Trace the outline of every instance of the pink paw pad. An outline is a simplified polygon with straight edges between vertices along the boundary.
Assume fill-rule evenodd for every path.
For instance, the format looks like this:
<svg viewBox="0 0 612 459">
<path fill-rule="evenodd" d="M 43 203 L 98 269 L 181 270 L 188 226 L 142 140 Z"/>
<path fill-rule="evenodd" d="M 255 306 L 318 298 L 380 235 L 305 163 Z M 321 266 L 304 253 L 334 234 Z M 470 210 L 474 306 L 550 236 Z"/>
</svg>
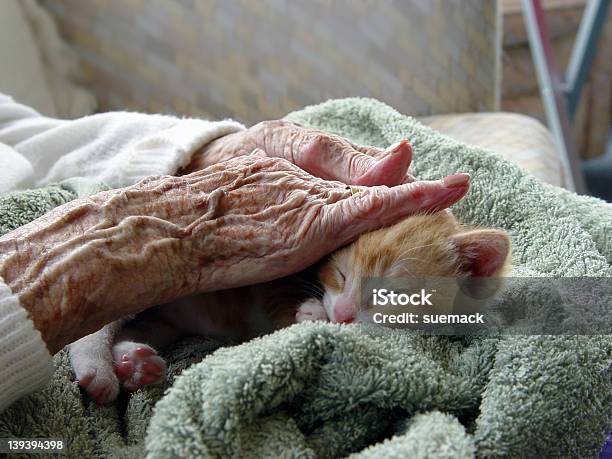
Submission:
<svg viewBox="0 0 612 459">
<path fill-rule="evenodd" d="M 156 351 L 149 346 L 144 344 L 132 343 L 118 343 L 113 350 L 115 361 L 115 373 L 125 389 L 129 391 L 134 391 L 146 385 L 153 384 L 160 382 L 163 378 L 165 373 L 166 367 L 165 361 L 157 355 Z"/>
</svg>

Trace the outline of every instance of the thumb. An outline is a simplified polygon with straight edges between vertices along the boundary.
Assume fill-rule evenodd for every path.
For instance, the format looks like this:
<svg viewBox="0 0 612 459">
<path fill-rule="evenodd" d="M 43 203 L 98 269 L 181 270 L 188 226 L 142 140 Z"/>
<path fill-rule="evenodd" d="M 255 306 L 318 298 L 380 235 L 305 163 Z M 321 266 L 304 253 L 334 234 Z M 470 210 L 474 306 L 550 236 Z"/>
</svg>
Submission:
<svg viewBox="0 0 612 459">
<path fill-rule="evenodd" d="M 404 140 L 392 146 L 385 152 L 372 148 L 358 147 L 342 139 L 324 136 L 319 136 L 302 148 L 295 163 L 311 174 L 326 179 L 340 181 L 347 184 L 369 186 L 381 185 L 392 186 L 398 185 L 406 180 L 407 171 L 412 159 L 412 150 L 408 142 Z"/>
<path fill-rule="evenodd" d="M 418 213 L 429 213 L 438 211 L 446 208 L 460 200 L 467 192 L 469 188 L 469 174 L 455 174 L 438 181 L 418 181 L 397 186 L 392 188 L 382 187 L 363 188 L 347 198 L 330 205 L 326 209 L 324 222 L 326 234 L 339 247 L 357 238 L 360 234 L 393 224 L 404 217 Z"/>
<path fill-rule="evenodd" d="M 383 185 L 390 186 L 395 186 L 405 181 L 408 169 L 412 161 L 412 148 L 407 140 L 403 140 L 389 147 L 386 153 L 367 168 L 356 178 L 354 183 L 358 185 L 369 186 Z"/>
</svg>

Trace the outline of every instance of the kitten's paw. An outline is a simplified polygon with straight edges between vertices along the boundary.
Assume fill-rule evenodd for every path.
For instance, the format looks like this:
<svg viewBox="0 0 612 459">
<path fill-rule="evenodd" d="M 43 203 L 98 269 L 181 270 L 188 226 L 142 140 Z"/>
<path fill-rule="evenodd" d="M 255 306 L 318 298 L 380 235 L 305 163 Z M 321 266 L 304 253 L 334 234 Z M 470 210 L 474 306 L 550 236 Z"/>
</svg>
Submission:
<svg viewBox="0 0 612 459">
<path fill-rule="evenodd" d="M 115 372 L 125 389 L 129 391 L 134 391 L 146 385 L 158 383 L 164 378 L 166 367 L 165 361 L 157 355 L 156 351 L 151 347 L 145 344 L 128 341 L 116 343 L 113 349 L 113 353 L 115 364 Z"/>
<path fill-rule="evenodd" d="M 329 321 L 329 319 L 321 301 L 317 299 L 309 299 L 300 305 L 296 313 L 296 322 L 299 323 L 309 321 Z"/>
<path fill-rule="evenodd" d="M 86 367 L 75 369 L 75 374 L 78 384 L 86 391 L 87 395 L 99 404 L 106 404 L 115 400 L 119 392 L 119 382 L 109 362 L 100 362 L 100 365 L 89 365 Z"/>
</svg>

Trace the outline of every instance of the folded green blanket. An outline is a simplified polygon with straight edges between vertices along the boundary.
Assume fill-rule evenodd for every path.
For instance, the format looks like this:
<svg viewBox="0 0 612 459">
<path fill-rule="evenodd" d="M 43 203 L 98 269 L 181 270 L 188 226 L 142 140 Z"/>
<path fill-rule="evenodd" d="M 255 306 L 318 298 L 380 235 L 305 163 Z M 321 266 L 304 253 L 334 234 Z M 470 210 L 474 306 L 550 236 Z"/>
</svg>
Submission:
<svg viewBox="0 0 612 459">
<path fill-rule="evenodd" d="M 57 372 L 49 387 L 19 402 L 0 416 L 0 437 L 51 437 L 68 439 L 70 454 L 91 457 L 227 457 L 285 457 L 306 458 L 350 456 L 355 458 L 568 457 L 596 457 L 612 425 L 612 336 L 511 336 L 482 338 L 418 336 L 410 332 L 363 325 L 342 326 L 318 323 L 295 326 L 239 346 L 219 349 L 197 364 L 217 346 L 206 340 L 185 340 L 166 352 L 170 372 L 166 387 L 141 390 L 104 409 L 82 399 L 63 352 L 56 357 Z M 287 118 L 350 138 L 355 142 L 383 147 L 407 137 L 415 148 L 414 173 L 421 178 L 434 178 L 460 171 L 472 173 L 472 191 L 453 210 L 462 221 L 505 228 L 512 235 L 516 276 L 610 276 L 612 255 L 612 206 L 595 199 L 580 196 L 540 183 L 494 153 L 455 142 L 378 102 L 364 98 L 332 101 L 291 114 Z M 547 307 L 546 297 L 532 305 Z"/>
</svg>

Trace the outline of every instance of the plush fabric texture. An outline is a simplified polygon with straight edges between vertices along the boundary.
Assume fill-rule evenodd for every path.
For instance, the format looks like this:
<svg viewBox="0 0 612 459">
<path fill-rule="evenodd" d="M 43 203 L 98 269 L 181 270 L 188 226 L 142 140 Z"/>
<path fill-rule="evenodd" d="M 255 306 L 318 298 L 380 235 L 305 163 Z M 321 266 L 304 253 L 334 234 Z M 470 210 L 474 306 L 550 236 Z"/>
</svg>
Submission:
<svg viewBox="0 0 612 459">
<path fill-rule="evenodd" d="M 612 336 L 429 337 L 375 326 L 314 323 L 298 325 L 238 346 L 217 349 L 214 342 L 196 339 L 182 341 L 164 353 L 169 363 L 169 376 L 163 387 L 151 387 L 123 397 L 113 405 L 101 408 L 83 398 L 72 378 L 65 351 L 54 357 L 57 370 L 49 387 L 17 403 L 0 416 L 0 437 L 62 437 L 68 441 L 71 455 L 93 457 L 234 457 L 351 458 L 597 457 L 612 424 Z M 421 178 L 434 178 L 460 171 L 472 173 L 472 188 L 467 197 L 452 209 L 461 220 L 479 225 L 505 228 L 513 237 L 515 273 L 526 276 L 610 276 L 612 208 L 605 203 L 541 183 L 491 151 L 460 144 L 425 127 L 381 103 L 367 99 L 346 99 L 327 102 L 289 115 L 289 119 L 348 137 L 356 142 L 384 147 L 407 137 L 415 148 L 414 173 Z"/>
<path fill-rule="evenodd" d="M 458 141 L 487 149 L 492 149 L 506 159 L 518 165 L 525 171 L 543 182 L 558 186 L 566 186 L 566 182 L 562 164 L 552 134 L 542 123 L 535 119 L 518 113 L 496 112 L 488 113 L 464 113 L 439 115 L 418 118 L 418 121 L 435 130 Z"/>
<path fill-rule="evenodd" d="M 109 189 L 107 185 L 95 180 L 79 177 L 75 177 L 46 187 L 23 191 L 17 191 L 0 195 L 0 236 L 41 216 L 52 209 L 79 197 L 84 197 L 105 190 Z"/>
<path fill-rule="evenodd" d="M 10 159 L 0 158 L 0 193 L 43 186 L 77 176 L 88 177 L 105 183 L 114 188 L 129 186 L 151 175 L 173 174 L 188 164 L 194 152 L 214 139 L 244 129 L 243 125 L 231 120 L 216 121 L 128 112 L 115 112 L 101 113 L 73 120 L 61 120 L 42 116 L 30 107 L 13 100 L 10 96 L 0 94 L 0 154 Z"/>
</svg>

